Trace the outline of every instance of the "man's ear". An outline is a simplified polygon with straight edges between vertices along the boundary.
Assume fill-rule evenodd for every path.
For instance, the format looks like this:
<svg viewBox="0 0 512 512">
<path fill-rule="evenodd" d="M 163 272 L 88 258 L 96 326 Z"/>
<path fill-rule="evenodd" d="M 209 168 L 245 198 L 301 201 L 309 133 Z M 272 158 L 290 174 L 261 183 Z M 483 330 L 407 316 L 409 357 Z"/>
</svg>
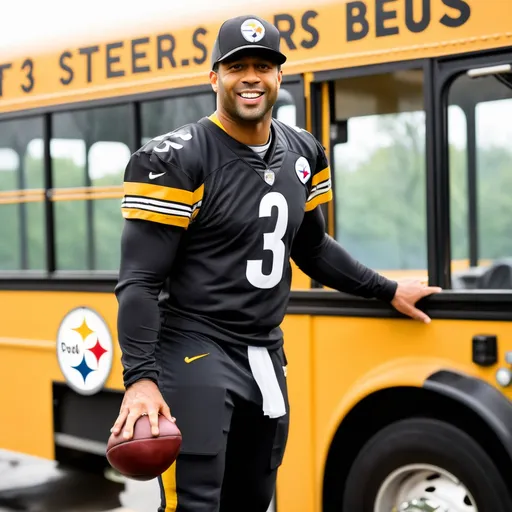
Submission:
<svg viewBox="0 0 512 512">
<path fill-rule="evenodd" d="M 216 94 L 218 90 L 218 76 L 216 72 L 210 70 L 209 77 L 212 89 Z"/>
</svg>

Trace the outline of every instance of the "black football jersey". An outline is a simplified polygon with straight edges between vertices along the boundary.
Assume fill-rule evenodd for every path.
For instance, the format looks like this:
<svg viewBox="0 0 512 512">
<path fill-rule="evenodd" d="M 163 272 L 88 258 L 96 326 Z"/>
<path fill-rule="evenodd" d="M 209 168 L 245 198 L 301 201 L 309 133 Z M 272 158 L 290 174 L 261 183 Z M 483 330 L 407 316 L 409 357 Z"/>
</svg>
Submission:
<svg viewBox="0 0 512 512">
<path fill-rule="evenodd" d="M 126 169 L 122 210 L 125 219 L 138 219 L 181 227 L 184 231 L 173 268 L 162 295 L 161 306 L 165 309 L 166 324 L 173 328 L 204 333 L 220 340 L 269 346 L 279 343 L 282 337 L 280 326 L 286 310 L 291 284 L 290 253 L 294 237 L 300 226 L 305 213 L 332 199 L 330 171 L 323 147 L 307 131 L 272 120 L 272 141 L 264 160 L 248 146 L 235 140 L 224 131 L 214 115 L 151 140 L 133 155 Z"/>
</svg>

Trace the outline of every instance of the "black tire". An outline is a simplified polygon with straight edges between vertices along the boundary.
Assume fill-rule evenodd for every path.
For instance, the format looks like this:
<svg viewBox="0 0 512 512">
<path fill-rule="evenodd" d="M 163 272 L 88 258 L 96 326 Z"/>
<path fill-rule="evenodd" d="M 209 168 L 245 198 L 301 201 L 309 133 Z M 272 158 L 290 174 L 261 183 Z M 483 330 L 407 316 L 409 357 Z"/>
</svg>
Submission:
<svg viewBox="0 0 512 512">
<path fill-rule="evenodd" d="M 449 472 L 462 482 L 473 498 L 478 512 L 512 512 L 512 501 L 502 476 L 491 459 L 474 439 L 461 430 L 447 423 L 433 419 L 417 418 L 404 420 L 391 424 L 374 435 L 364 446 L 353 463 L 346 482 L 342 512 L 374 512 L 375 499 L 381 486 L 389 475 L 399 468 L 410 464 L 421 463 L 434 465 Z"/>
</svg>

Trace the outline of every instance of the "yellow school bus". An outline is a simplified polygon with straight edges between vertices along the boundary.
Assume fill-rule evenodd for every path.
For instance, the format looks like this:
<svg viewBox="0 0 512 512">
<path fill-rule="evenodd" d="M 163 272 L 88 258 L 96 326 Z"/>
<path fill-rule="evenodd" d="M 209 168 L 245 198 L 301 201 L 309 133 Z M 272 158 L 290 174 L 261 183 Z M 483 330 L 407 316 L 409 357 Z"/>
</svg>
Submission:
<svg viewBox="0 0 512 512">
<path fill-rule="evenodd" d="M 282 48 L 289 57 L 274 117 L 312 131 L 329 151 L 335 198 L 325 211 L 329 232 L 359 261 L 392 277 L 422 277 L 445 291 L 419 304 L 434 320 L 428 326 L 399 316 L 390 305 L 325 289 L 297 271 L 284 325 L 291 407 L 291 426 L 285 458 L 279 472 L 276 500 L 277 512 L 382 512 L 401 511 L 510 512 L 512 508 L 512 262 L 512 27 L 512 2 L 503 0 L 263 0 L 248 9 L 274 22 L 282 33 Z M 234 0 L 219 3 L 218 9 L 189 0 L 175 14 L 158 7 L 143 22 L 96 32 L 9 50 L 0 55 L 0 389 L 0 446 L 95 471 L 106 472 L 105 443 L 122 397 L 122 369 L 116 335 L 117 304 L 113 294 L 120 253 L 122 178 L 128 156 L 147 140 L 213 112 L 216 100 L 208 84 L 209 58 L 217 30 L 225 17 L 246 13 L 248 5 Z"/>
</svg>

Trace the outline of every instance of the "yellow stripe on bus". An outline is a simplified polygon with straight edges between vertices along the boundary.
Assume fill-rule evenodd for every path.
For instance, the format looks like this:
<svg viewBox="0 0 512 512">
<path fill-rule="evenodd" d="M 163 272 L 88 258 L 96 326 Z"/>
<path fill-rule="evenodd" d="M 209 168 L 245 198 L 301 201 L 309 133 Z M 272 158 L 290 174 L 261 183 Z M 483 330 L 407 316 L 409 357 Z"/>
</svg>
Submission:
<svg viewBox="0 0 512 512">
<path fill-rule="evenodd" d="M 0 204 L 13 204 L 33 202 L 42 202 L 45 198 L 45 193 L 43 189 L 19 189 L 21 190 L 0 191 Z"/>
</svg>

